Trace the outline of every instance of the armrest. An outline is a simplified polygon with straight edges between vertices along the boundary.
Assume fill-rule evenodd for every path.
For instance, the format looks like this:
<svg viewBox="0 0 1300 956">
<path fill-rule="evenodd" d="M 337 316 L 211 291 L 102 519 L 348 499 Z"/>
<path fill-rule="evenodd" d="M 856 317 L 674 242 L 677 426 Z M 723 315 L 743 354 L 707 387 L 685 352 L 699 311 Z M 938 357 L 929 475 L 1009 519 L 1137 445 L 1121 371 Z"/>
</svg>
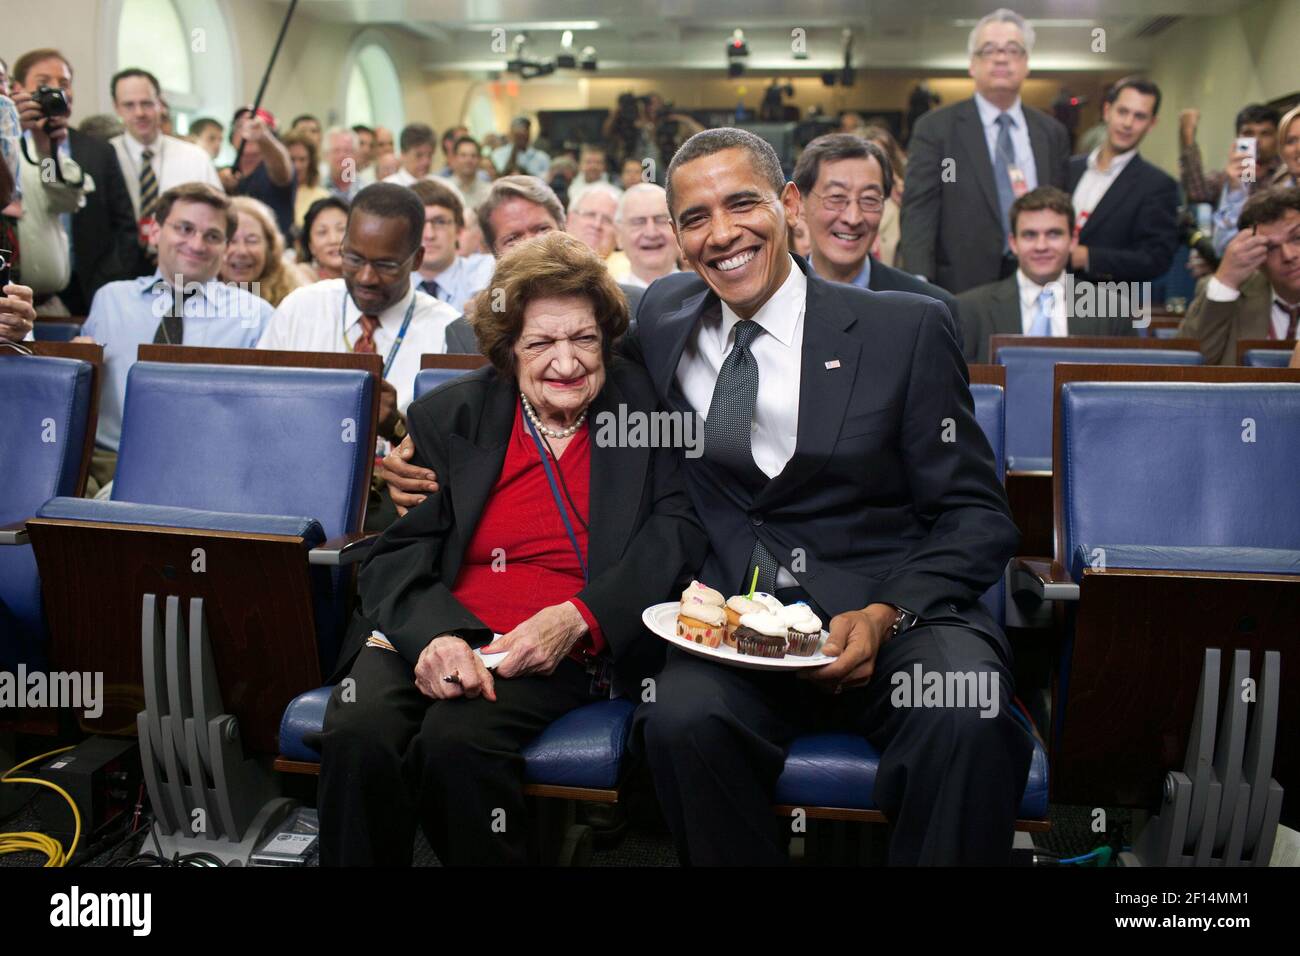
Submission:
<svg viewBox="0 0 1300 956">
<path fill-rule="evenodd" d="M 0 526 L 0 546 L 7 545 L 29 545 L 29 534 L 25 525 L 25 521 L 19 521 L 8 525 Z"/>
<path fill-rule="evenodd" d="M 1018 557 L 1012 560 L 1011 575 L 1012 593 L 1032 593 L 1041 600 L 1060 601 L 1079 601 L 1079 586 L 1070 578 L 1062 565 L 1058 562 L 1045 558 Z"/>
<path fill-rule="evenodd" d="M 310 565 L 339 566 L 359 562 L 367 555 L 370 548 L 379 537 L 378 533 L 355 532 L 329 539 L 307 552 Z"/>
</svg>

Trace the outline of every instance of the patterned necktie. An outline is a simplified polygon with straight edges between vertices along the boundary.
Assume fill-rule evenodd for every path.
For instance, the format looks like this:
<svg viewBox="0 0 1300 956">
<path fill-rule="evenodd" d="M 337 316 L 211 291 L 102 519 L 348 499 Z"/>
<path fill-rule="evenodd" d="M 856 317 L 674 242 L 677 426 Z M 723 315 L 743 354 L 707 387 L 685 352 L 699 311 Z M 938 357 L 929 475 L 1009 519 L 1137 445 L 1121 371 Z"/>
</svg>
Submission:
<svg viewBox="0 0 1300 956">
<path fill-rule="evenodd" d="M 354 345 L 353 352 L 363 354 L 374 354 L 376 350 L 373 335 L 379 324 L 378 319 L 372 316 L 363 314 L 359 320 L 362 327 L 362 333 Z"/>
<path fill-rule="evenodd" d="M 759 382 L 759 369 L 749 346 L 764 329 L 752 320 L 742 320 L 735 325 L 735 344 L 720 368 L 705 424 L 705 454 L 710 460 L 736 474 L 742 476 L 757 469 L 752 454 L 752 432 Z M 778 563 L 761 541 L 756 540 L 741 586 L 744 593 L 748 592 L 752 567 L 759 566 L 758 589 L 770 593 L 774 590 Z"/>
<path fill-rule="evenodd" d="M 1030 329 L 1029 336 L 1046 337 L 1052 336 L 1051 319 L 1054 296 L 1052 288 L 1044 288 L 1038 296 L 1036 313 Z"/>
<path fill-rule="evenodd" d="M 154 155 L 151 150 L 145 149 L 142 154 L 142 161 L 139 178 L 140 212 L 140 219 L 152 218 L 155 214 L 159 196 L 158 184 L 151 162 Z"/>
<path fill-rule="evenodd" d="M 426 280 L 421 282 L 420 286 L 421 290 L 440 301 L 449 302 L 450 298 L 445 289 L 438 284 L 435 280 Z"/>
<path fill-rule="evenodd" d="M 153 344 L 183 345 L 183 336 L 184 326 L 183 317 L 185 297 L 183 292 L 172 289 L 172 304 L 164 314 L 156 330 L 153 340 Z M 160 294 L 167 286 L 163 283 L 156 294 Z"/>
<path fill-rule="evenodd" d="M 1290 340 L 1295 338 L 1297 333 L 1297 324 L 1300 319 L 1300 303 L 1292 305 L 1285 302 L 1280 298 L 1275 297 L 1274 305 L 1288 315 L 1286 334 L 1281 339 Z M 1268 339 L 1276 339 L 1275 328 L 1271 321 L 1268 327 Z"/>
<path fill-rule="evenodd" d="M 1004 251 L 1009 248 L 1007 237 L 1010 231 L 1009 220 L 1009 210 L 1015 199 L 1009 168 L 1014 165 L 1015 153 L 1010 131 L 1015 122 L 1008 113 L 1004 112 L 998 115 L 996 122 L 999 128 L 996 141 L 996 154 L 997 160 L 994 165 L 995 180 L 1002 221 L 1002 229 L 1004 240 Z"/>
</svg>

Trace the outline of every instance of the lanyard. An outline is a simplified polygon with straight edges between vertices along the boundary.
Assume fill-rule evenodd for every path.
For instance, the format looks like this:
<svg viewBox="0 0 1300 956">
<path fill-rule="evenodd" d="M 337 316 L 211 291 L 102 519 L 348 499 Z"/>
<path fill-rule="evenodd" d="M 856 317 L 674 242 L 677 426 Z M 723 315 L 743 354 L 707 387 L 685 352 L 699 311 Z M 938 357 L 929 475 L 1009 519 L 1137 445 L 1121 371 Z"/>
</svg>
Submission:
<svg viewBox="0 0 1300 956">
<path fill-rule="evenodd" d="M 412 318 L 416 302 L 415 296 L 412 294 L 412 300 L 406 312 L 398 333 L 385 361 L 382 374 L 383 379 L 388 380 L 392 365 L 402 344 Z M 341 333 L 346 349 L 350 352 L 354 351 L 352 344 L 346 339 L 346 313 L 349 296 L 345 289 L 343 300 L 341 318 Z"/>
<path fill-rule="evenodd" d="M 544 446 L 530 418 L 525 413 L 524 420 L 536 446 L 541 459 L 552 495 L 565 527 L 566 532 L 583 572 L 584 583 L 589 583 L 589 574 L 588 567 L 580 548 L 552 470 L 548 451 Z"/>
</svg>

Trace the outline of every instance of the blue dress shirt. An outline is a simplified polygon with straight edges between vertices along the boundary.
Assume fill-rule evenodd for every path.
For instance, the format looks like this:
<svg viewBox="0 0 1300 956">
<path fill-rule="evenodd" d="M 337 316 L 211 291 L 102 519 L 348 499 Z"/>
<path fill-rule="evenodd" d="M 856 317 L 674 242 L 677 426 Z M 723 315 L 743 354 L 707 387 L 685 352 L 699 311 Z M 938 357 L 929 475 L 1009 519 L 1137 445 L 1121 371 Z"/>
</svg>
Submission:
<svg viewBox="0 0 1300 956">
<path fill-rule="evenodd" d="M 457 256 L 450 267 L 433 278 L 438 287 L 435 293 L 430 281 L 416 271 L 411 272 L 411 283 L 414 288 L 421 289 L 463 313 L 465 302 L 474 295 L 489 285 L 495 268 L 495 258 L 485 254 L 476 254 L 468 257 Z"/>
<path fill-rule="evenodd" d="M 171 308 L 174 299 L 170 288 L 156 271 L 153 276 L 110 282 L 97 291 L 82 332 L 104 346 L 104 373 L 101 387 L 96 445 L 114 452 L 118 451 L 128 373 L 136 358 L 138 345 L 153 342 L 163 315 Z M 254 348 L 274 309 L 268 302 L 242 289 L 213 280 L 202 286 L 194 285 L 186 290 L 192 292 L 184 302 L 183 341 L 183 345 L 232 348 Z"/>
</svg>

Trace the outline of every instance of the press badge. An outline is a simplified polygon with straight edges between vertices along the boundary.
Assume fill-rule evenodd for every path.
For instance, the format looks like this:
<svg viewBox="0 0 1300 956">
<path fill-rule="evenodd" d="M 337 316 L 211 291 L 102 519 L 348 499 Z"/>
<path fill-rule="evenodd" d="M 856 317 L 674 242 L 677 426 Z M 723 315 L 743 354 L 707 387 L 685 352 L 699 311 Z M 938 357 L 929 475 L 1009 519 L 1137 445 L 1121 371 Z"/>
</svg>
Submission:
<svg viewBox="0 0 1300 956">
<path fill-rule="evenodd" d="M 1008 167 L 1010 182 L 1014 195 L 1018 198 L 1024 195 L 1028 192 L 1028 184 L 1024 173 L 1017 164 L 1011 163 Z"/>
</svg>

